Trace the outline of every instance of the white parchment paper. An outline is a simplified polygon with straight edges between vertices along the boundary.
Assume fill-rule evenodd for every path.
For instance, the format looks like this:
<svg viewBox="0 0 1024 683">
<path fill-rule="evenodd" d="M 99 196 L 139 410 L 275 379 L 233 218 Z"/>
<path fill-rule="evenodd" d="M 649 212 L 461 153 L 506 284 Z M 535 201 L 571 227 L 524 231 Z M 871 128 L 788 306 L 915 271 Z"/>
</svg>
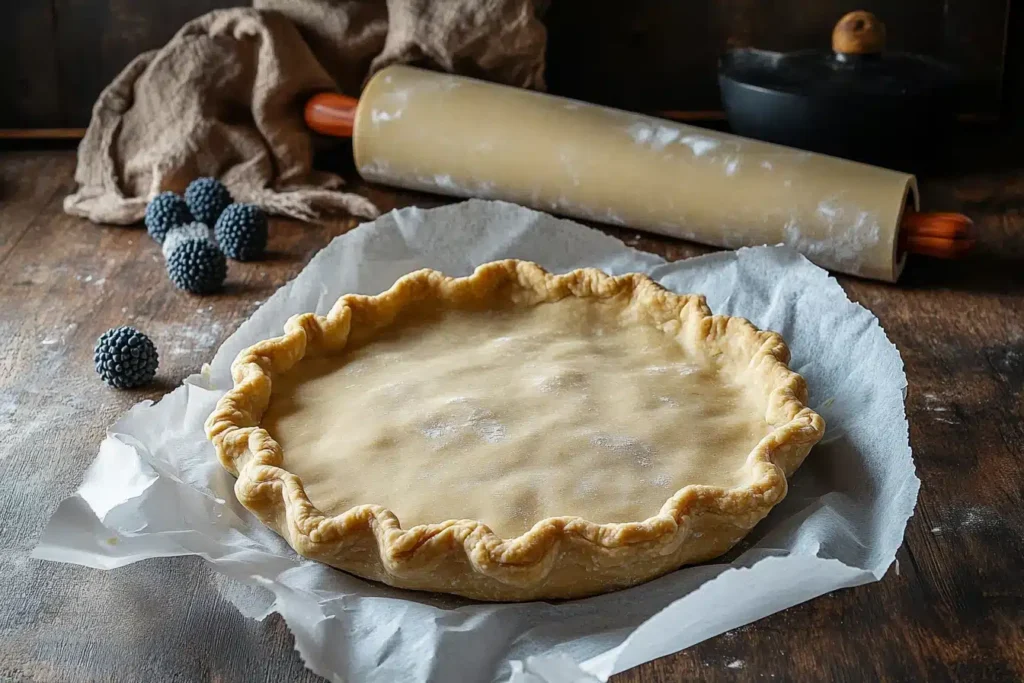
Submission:
<svg viewBox="0 0 1024 683">
<path fill-rule="evenodd" d="M 156 556 L 200 555 L 227 578 L 225 594 L 244 614 L 259 619 L 275 610 L 285 617 L 307 666 L 332 681 L 576 683 L 601 679 L 827 592 L 880 579 L 894 559 L 918 494 L 904 408 L 905 374 L 900 356 L 870 312 L 849 301 L 836 281 L 788 247 L 764 247 L 720 253 L 671 264 L 583 226 L 509 204 L 474 200 L 438 209 L 395 211 L 332 241 L 294 281 L 278 291 L 223 344 L 209 366 L 157 403 L 138 404 L 111 427 L 77 494 L 60 504 L 34 553 L 35 557 L 109 569 Z M 453 275 L 468 275 L 476 265 L 506 257 L 534 260 L 555 273 L 592 265 L 614 274 L 643 270 L 675 292 L 703 292 L 714 312 L 741 316 L 784 335 L 792 348 L 792 367 L 809 381 L 811 405 L 828 421 L 827 434 L 792 480 L 788 495 L 737 549 L 717 563 L 683 569 L 637 588 L 566 603 L 480 604 L 457 598 L 401 591 L 368 582 L 301 558 L 238 504 L 232 492 L 233 478 L 220 467 L 202 424 L 230 383 L 229 365 L 241 348 L 279 333 L 289 315 L 310 310 L 324 314 L 344 292 L 379 293 L 412 269 L 432 267 Z"/>
</svg>

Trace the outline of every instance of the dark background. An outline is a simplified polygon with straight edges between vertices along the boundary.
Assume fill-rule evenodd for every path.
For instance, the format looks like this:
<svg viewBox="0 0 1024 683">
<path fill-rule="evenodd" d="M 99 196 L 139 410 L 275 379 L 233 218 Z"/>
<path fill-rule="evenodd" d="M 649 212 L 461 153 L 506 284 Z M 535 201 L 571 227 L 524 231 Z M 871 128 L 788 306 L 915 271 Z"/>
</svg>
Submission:
<svg viewBox="0 0 1024 683">
<path fill-rule="evenodd" d="M 551 92 L 636 110 L 672 110 L 685 112 L 688 119 L 720 118 L 716 78 L 717 57 L 728 47 L 749 46 L 780 50 L 829 47 L 831 28 L 844 13 L 858 8 L 874 11 L 887 25 L 889 48 L 927 54 L 957 64 L 970 76 L 971 86 L 959 108 L 966 118 L 988 121 L 1004 118 L 1021 87 L 1019 49 L 1024 36 L 1019 7 L 1011 8 L 1011 0 L 630 0 L 551 0 L 545 21 L 549 28 L 548 79 Z M 137 54 L 163 45 L 185 22 L 212 9 L 244 4 L 233 0 L 0 0 L 0 129 L 77 129 L 86 126 L 96 94 Z"/>
</svg>

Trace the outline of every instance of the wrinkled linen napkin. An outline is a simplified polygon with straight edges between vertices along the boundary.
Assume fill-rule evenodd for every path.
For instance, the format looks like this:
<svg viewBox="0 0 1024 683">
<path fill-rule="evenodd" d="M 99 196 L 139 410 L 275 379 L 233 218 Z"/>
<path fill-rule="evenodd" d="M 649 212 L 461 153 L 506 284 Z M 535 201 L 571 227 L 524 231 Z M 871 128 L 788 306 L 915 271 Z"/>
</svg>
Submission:
<svg viewBox="0 0 1024 683">
<path fill-rule="evenodd" d="M 303 102 L 316 91 L 339 90 L 356 96 L 367 76 L 394 62 L 411 63 L 529 88 L 542 89 L 546 32 L 538 17 L 545 0 L 386 0 L 255 0 L 255 7 L 213 11 L 186 24 L 164 47 L 137 56 L 99 96 L 79 152 L 75 178 L 79 188 L 64 200 L 65 212 L 100 223 L 129 224 L 142 220 L 148 200 L 163 190 L 181 191 L 196 176 L 219 176 L 237 200 L 256 204 L 271 213 L 310 221 L 339 211 L 370 219 L 379 213 L 373 203 L 359 195 L 340 191 L 340 177 L 312 169 L 313 139 L 303 121 Z"/>
</svg>

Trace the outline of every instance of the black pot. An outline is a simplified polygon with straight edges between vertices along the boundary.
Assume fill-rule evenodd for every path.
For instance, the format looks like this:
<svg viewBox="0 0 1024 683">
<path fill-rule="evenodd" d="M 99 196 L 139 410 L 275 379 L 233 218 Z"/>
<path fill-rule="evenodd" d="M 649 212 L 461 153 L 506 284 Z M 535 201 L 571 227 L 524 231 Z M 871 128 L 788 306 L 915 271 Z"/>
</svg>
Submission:
<svg viewBox="0 0 1024 683">
<path fill-rule="evenodd" d="M 913 172 L 936 162 L 951 124 L 960 78 L 955 68 L 925 56 L 880 51 L 884 41 L 884 26 L 868 13 L 854 12 L 840 20 L 833 34 L 833 51 L 804 50 L 787 54 L 747 48 L 728 51 L 720 60 L 719 77 L 722 99 L 730 126 L 738 135 Z"/>
</svg>

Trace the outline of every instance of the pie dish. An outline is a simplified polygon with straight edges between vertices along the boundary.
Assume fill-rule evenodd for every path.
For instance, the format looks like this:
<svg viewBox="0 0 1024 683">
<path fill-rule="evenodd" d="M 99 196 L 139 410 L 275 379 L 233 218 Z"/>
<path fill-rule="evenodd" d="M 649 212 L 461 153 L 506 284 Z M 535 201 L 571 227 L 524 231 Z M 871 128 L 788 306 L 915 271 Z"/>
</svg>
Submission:
<svg viewBox="0 0 1024 683">
<path fill-rule="evenodd" d="M 404 588 L 451 593 L 481 600 L 508 601 L 583 597 L 644 582 L 687 564 L 710 560 L 729 550 L 787 494 L 787 481 L 825 431 L 822 418 L 806 406 L 806 382 L 788 367 L 789 351 L 781 337 L 735 317 L 713 316 L 702 296 L 674 294 L 640 273 L 613 277 L 589 267 L 557 276 L 530 262 L 509 260 L 480 265 L 469 277 L 453 278 L 429 269 L 407 274 L 381 295 L 343 295 L 325 317 L 309 313 L 290 318 L 283 336 L 258 343 L 240 353 L 232 366 L 233 385 L 207 420 L 206 430 L 224 467 L 238 478 L 234 490 L 240 502 L 302 555 L 362 577 Z"/>
</svg>

